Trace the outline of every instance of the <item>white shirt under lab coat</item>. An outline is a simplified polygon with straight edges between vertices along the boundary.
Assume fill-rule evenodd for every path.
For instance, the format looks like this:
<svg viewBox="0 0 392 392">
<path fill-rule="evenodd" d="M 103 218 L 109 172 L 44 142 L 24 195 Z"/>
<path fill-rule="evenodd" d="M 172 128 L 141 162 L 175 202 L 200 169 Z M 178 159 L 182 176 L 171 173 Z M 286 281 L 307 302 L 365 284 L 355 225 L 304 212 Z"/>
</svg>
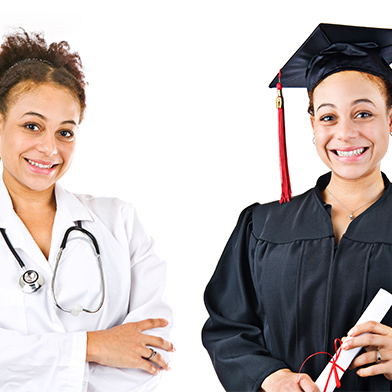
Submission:
<svg viewBox="0 0 392 392">
<path fill-rule="evenodd" d="M 57 183 L 55 189 L 57 208 L 53 229 L 49 260 L 46 259 L 22 222 L 13 210 L 12 203 L 2 179 L 0 185 L 0 227 L 5 229 L 11 242 L 28 269 L 36 270 L 44 277 L 45 283 L 41 289 L 31 294 L 24 293 L 19 286 L 19 279 L 23 271 L 0 235 L 1 284 L 0 295 L 0 390 L 8 392 L 28 391 L 33 392 L 53 391 L 64 392 L 152 391 L 156 388 L 159 378 L 141 370 L 112 368 L 85 362 L 86 352 L 86 331 L 105 329 L 124 323 L 138 321 L 149 318 L 165 318 L 172 322 L 171 310 L 165 299 L 165 263 L 154 253 L 152 240 L 145 232 L 132 206 L 114 198 L 96 198 L 84 195 L 75 195 L 63 190 Z M 65 232 L 78 221 L 96 237 L 101 253 L 105 281 L 106 297 L 102 309 L 96 314 L 82 313 L 76 317 L 55 307 L 52 298 L 50 287 L 55 259 Z M 62 306 L 69 308 L 79 304 L 88 309 L 96 309 L 101 295 L 100 274 L 93 249 L 80 233 L 71 234 L 61 260 L 56 279 L 57 302 Z M 171 326 L 146 332 L 168 339 Z M 167 359 L 169 354 L 160 351 Z"/>
</svg>

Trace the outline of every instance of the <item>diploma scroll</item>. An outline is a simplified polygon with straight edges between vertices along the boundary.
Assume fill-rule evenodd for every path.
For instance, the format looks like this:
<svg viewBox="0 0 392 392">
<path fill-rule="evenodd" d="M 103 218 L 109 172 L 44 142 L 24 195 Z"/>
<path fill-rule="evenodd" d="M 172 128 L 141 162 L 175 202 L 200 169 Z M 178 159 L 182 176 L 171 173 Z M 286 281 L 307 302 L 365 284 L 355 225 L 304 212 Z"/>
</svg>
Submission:
<svg viewBox="0 0 392 392">
<path fill-rule="evenodd" d="M 336 370 L 340 379 L 344 373 L 341 369 L 346 370 L 355 357 L 362 348 L 356 348 L 351 350 L 345 350 L 339 349 L 338 353 L 335 354 L 334 359 L 329 362 L 316 381 L 316 384 L 321 391 L 330 392 L 334 391 L 336 387 L 336 381 L 334 375 L 334 370 L 332 367 L 335 361 L 338 366 Z M 392 294 L 381 288 L 366 309 L 355 325 L 359 325 L 368 321 L 372 321 L 381 322 L 381 321 L 392 305 Z"/>
</svg>

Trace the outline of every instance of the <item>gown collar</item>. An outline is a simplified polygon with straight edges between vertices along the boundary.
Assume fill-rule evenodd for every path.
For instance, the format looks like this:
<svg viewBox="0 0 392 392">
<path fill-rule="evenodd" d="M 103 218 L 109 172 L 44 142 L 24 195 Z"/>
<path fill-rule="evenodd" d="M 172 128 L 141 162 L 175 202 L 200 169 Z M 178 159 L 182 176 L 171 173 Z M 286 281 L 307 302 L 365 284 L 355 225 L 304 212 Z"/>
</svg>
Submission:
<svg viewBox="0 0 392 392">
<path fill-rule="evenodd" d="M 315 189 L 319 191 L 325 190 L 325 189 L 329 183 L 330 182 L 332 173 L 330 172 L 329 172 L 318 178 Z M 385 188 L 385 193 L 389 192 L 390 182 L 387 176 L 382 172 L 381 173 Z"/>
<path fill-rule="evenodd" d="M 328 172 L 319 178 L 314 189 L 315 189 L 315 193 L 317 198 L 319 199 L 326 209 L 330 212 L 330 205 L 326 203 L 325 202 L 321 197 L 321 191 L 325 190 L 329 183 L 331 179 L 331 172 Z M 384 184 L 384 192 L 382 196 L 374 203 L 367 209 L 369 209 L 374 205 L 378 205 L 378 204 L 383 202 L 386 198 L 388 198 L 391 191 L 391 187 L 390 186 L 391 184 L 387 176 L 382 172 L 381 173 Z"/>
</svg>

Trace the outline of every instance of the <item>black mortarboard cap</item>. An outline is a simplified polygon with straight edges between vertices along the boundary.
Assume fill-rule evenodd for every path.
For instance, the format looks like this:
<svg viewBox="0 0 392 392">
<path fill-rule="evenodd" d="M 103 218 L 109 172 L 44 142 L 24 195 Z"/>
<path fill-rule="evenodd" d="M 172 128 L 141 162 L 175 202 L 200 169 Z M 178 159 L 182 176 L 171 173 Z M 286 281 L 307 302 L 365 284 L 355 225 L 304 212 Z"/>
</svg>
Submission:
<svg viewBox="0 0 392 392">
<path fill-rule="evenodd" d="M 392 61 L 392 29 L 360 27 L 330 24 L 320 24 L 303 44 L 284 66 L 281 70 L 281 81 L 282 87 L 305 87 L 310 91 L 325 78 L 334 73 L 346 70 L 355 70 L 380 76 L 392 82 L 392 71 L 389 65 Z M 278 74 L 269 86 L 276 87 L 278 80 Z"/>
</svg>

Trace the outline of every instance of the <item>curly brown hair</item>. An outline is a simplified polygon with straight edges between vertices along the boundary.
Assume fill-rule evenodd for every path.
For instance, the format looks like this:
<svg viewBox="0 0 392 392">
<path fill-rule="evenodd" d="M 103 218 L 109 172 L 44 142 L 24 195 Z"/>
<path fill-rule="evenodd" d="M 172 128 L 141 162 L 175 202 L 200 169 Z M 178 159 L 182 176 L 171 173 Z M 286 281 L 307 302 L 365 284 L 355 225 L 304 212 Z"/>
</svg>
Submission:
<svg viewBox="0 0 392 392">
<path fill-rule="evenodd" d="M 81 110 L 80 121 L 82 120 L 86 106 L 85 88 L 86 84 L 81 61 L 79 54 L 70 52 L 69 44 L 65 41 L 48 45 L 45 40 L 42 33 L 28 33 L 21 28 L 19 32 L 6 36 L 4 41 L 0 48 L 0 113 L 6 116 L 8 111 L 8 107 L 11 90 L 15 90 L 16 86 L 23 82 L 23 85 L 30 84 L 35 85 L 45 83 L 53 83 L 66 88 L 79 100 Z"/>
</svg>

